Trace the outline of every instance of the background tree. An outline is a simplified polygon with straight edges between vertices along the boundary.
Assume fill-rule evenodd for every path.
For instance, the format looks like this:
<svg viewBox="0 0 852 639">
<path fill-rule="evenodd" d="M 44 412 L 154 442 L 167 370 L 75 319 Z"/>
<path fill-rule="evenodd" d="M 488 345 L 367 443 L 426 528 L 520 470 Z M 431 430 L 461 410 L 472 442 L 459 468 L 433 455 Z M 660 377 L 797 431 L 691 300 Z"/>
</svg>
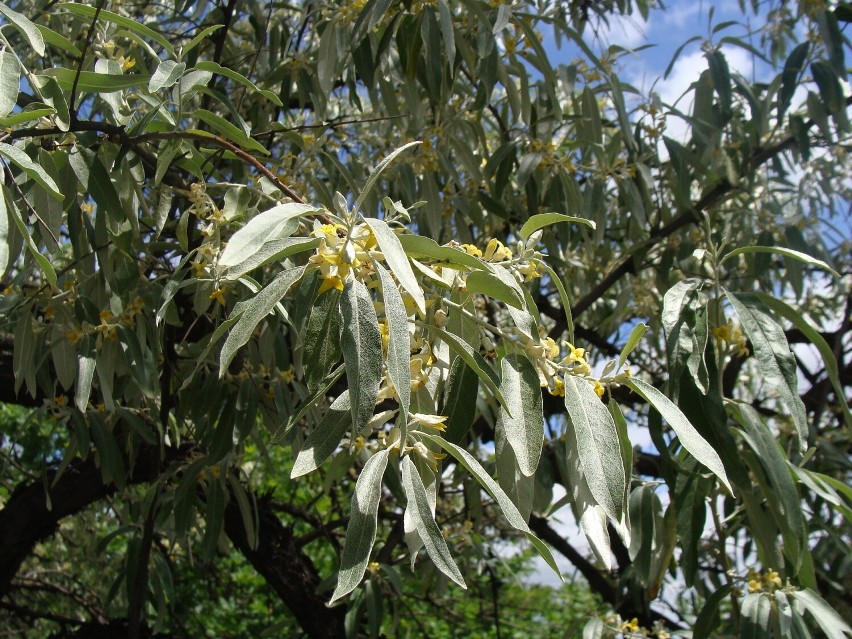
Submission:
<svg viewBox="0 0 852 639">
<path fill-rule="evenodd" d="M 562 608 L 557 628 L 582 617 L 586 635 L 845 636 L 849 629 L 850 460 L 849 413 L 850 284 L 848 123 L 845 54 L 849 6 L 809 2 L 742 6 L 743 20 L 763 25 L 740 36 L 735 23 L 712 24 L 703 46 L 707 69 L 675 106 L 618 78 L 624 49 L 591 45 L 601 20 L 661 10 L 639 3 L 368 2 L 287 4 L 230 0 L 226 3 L 20 3 L 0 5 L 0 159 L 3 171 L 0 256 L 3 278 L 0 400 L 33 410 L 5 414 L 0 592 L 8 630 L 40 636 L 127 632 L 130 637 L 301 632 L 309 637 L 448 633 L 429 616 L 466 618 L 461 586 L 490 602 L 494 633 L 542 620 L 542 609 L 523 620 L 530 592 L 514 584 L 498 556 L 507 543 L 533 550 L 555 569 L 554 552 L 568 560 L 604 604 L 582 594 L 577 609 L 548 594 L 546 613 Z M 760 81 L 740 76 L 726 62 L 732 46 L 760 60 Z M 582 526 L 591 550 L 584 556 L 554 526 L 567 517 Z M 551 40 L 576 50 L 577 60 L 554 65 Z M 630 439 L 645 430 L 654 446 L 634 450 Z"/>
</svg>

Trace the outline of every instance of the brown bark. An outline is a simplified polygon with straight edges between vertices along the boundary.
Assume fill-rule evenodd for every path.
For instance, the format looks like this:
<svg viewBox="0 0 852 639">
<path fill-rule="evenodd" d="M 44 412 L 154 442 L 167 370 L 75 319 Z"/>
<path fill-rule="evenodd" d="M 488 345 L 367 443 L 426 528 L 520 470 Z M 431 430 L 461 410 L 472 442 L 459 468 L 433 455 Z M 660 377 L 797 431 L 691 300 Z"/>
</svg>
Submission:
<svg viewBox="0 0 852 639">
<path fill-rule="evenodd" d="M 257 502 L 259 526 L 257 545 L 253 547 L 247 535 L 239 509 L 232 499 L 225 511 L 225 531 L 233 544 L 265 579 L 291 611 L 301 627 L 309 637 L 316 639 L 335 639 L 345 636 L 344 621 L 345 607 L 326 608 L 326 603 L 331 593 L 318 593 L 321 578 L 311 560 L 297 545 L 291 530 L 283 525 L 267 500 L 262 499 Z"/>
</svg>

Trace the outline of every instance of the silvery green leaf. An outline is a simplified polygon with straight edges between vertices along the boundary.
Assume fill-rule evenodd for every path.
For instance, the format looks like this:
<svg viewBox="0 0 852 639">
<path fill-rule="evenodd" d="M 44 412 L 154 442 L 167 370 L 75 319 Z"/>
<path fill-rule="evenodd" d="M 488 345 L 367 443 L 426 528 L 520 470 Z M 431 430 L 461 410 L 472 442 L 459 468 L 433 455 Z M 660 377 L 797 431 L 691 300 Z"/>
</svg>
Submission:
<svg viewBox="0 0 852 639">
<path fill-rule="evenodd" d="M 6 3 L 0 3 L 0 11 L 17 30 L 22 34 L 38 56 L 45 56 L 45 42 L 41 33 L 35 24 L 30 19 L 6 6 Z"/>
<path fill-rule="evenodd" d="M 620 521 L 622 516 L 624 497 L 626 491 L 625 478 L 618 431 L 608 410 L 586 380 L 572 375 L 565 375 L 565 405 L 569 421 L 575 435 L 582 469 L 592 495 L 596 501 L 613 521 Z"/>
<path fill-rule="evenodd" d="M 747 246 L 737 248 L 728 253 L 721 259 L 720 264 L 736 256 L 751 253 L 771 253 L 781 255 L 827 271 L 836 277 L 841 277 L 833 268 L 824 261 L 811 256 L 805 253 L 784 247 L 770 246 Z"/>
<path fill-rule="evenodd" d="M 840 402 L 847 426 L 852 427 L 852 417 L 845 394 L 840 382 L 838 364 L 831 347 L 817 330 L 797 311 L 785 302 L 765 293 L 754 293 L 754 295 L 773 311 L 789 321 L 805 335 L 817 349 L 822 357 L 828 377 L 835 391 L 836 396 Z"/>
<path fill-rule="evenodd" d="M 368 460 L 358 478 L 351 502 L 349 523 L 347 529 L 336 588 L 329 603 L 332 604 L 355 589 L 361 581 L 366 570 L 372 548 L 376 538 L 378 505 L 380 500 L 382 480 L 388 461 L 389 449 L 383 449 Z"/>
<path fill-rule="evenodd" d="M 15 146 L 5 143 L 0 142 L 0 155 L 6 158 L 21 169 L 47 191 L 54 198 L 61 201 L 64 197 L 55 181 L 40 165 L 36 163 L 21 149 Z"/>
<path fill-rule="evenodd" d="M 549 549 L 531 530 L 515 505 L 500 487 L 498 483 L 488 474 L 476 458 L 462 448 L 450 443 L 440 437 L 422 432 L 422 436 L 437 444 L 455 458 L 479 483 L 495 501 L 502 511 L 509 524 L 523 533 L 545 561 L 561 579 L 561 573 Z"/>
<path fill-rule="evenodd" d="M 532 511 L 535 493 L 535 481 L 533 477 L 525 476 L 520 470 L 515 453 L 506 440 L 505 434 L 502 429 L 498 429 L 495 436 L 495 465 L 499 484 L 516 506 L 524 519 L 528 520 Z"/>
<path fill-rule="evenodd" d="M 623 366 L 631 352 L 633 351 L 649 328 L 646 324 L 640 322 L 635 325 L 619 356 L 618 363 L 619 368 Z"/>
<path fill-rule="evenodd" d="M 75 405 L 81 412 L 85 412 L 88 404 L 91 392 L 92 382 L 96 366 L 95 349 L 90 335 L 86 337 L 80 344 L 77 362 L 77 373 L 75 393 Z"/>
<path fill-rule="evenodd" d="M 387 369 L 391 380 L 397 392 L 402 413 L 402 423 L 407 421 L 410 405 L 410 343 L 408 327 L 408 317 L 401 294 L 391 276 L 384 267 L 377 263 L 376 268 L 381 280 L 382 296 L 388 329 Z"/>
<path fill-rule="evenodd" d="M 186 63 L 179 63 L 173 60 L 164 60 L 159 63 L 154 73 L 149 81 L 148 88 L 149 92 L 155 92 L 163 88 L 168 88 L 175 84 L 186 69 Z"/>
<path fill-rule="evenodd" d="M 720 457 L 710 444 L 703 438 L 675 404 L 658 390 L 644 381 L 634 378 L 625 380 L 625 385 L 649 402 L 662 416 L 669 424 L 675 432 L 681 444 L 694 458 L 705 466 L 717 476 L 731 493 L 733 492 Z"/>
<path fill-rule="evenodd" d="M 304 475 L 317 469 L 337 448 L 351 424 L 350 395 L 346 389 L 331 405 L 319 423 L 311 432 L 306 439 L 294 463 L 291 473 L 291 479 Z"/>
<path fill-rule="evenodd" d="M 218 267 L 222 269 L 240 264 L 261 248 L 264 243 L 273 240 L 280 239 L 280 232 L 285 229 L 289 220 L 296 217 L 319 210 L 316 206 L 292 202 L 274 207 L 255 216 L 243 227 L 236 232 L 229 240 L 218 262 Z"/>
<path fill-rule="evenodd" d="M 429 502 L 425 487 L 416 467 L 410 456 L 406 456 L 400 462 L 403 484 L 408 503 L 405 511 L 411 515 L 419 535 L 430 557 L 437 568 L 458 585 L 466 589 L 466 585 L 458 567 L 453 559 L 445 540 L 434 518 Z"/>
<path fill-rule="evenodd" d="M 852 635 L 852 628 L 838 612 L 825 601 L 822 597 L 812 590 L 808 589 L 791 591 L 790 596 L 805 607 L 825 634 L 828 639 L 846 639 Z"/>
<path fill-rule="evenodd" d="M 455 335 L 437 327 L 429 326 L 430 330 L 443 339 L 456 354 L 461 357 L 483 382 L 502 407 L 511 412 L 499 388 L 500 380 L 494 371 L 484 358 L 467 343 Z"/>
<path fill-rule="evenodd" d="M 359 211 L 364 200 L 382 173 L 393 160 L 399 155 L 406 150 L 421 143 L 420 141 L 414 141 L 405 144 L 396 149 L 381 161 L 373 170 L 370 174 L 361 192 L 353 205 L 352 210 L 353 215 Z"/>
<path fill-rule="evenodd" d="M 340 300 L 340 307 L 342 323 L 341 346 L 343 353 L 350 396 L 353 425 L 353 432 L 360 432 L 365 428 L 373 414 L 382 374 L 382 341 L 375 310 L 369 291 L 363 283 L 355 279 L 350 279 L 345 285 Z"/>
<path fill-rule="evenodd" d="M 755 592 L 746 595 L 741 604 L 740 612 L 741 616 L 739 635 L 742 639 L 761 639 L 772 636 L 771 627 L 771 603 L 769 593 Z"/>
<path fill-rule="evenodd" d="M 232 280 L 237 279 L 258 267 L 274 262 L 279 262 L 292 255 L 316 248 L 321 242 L 320 238 L 292 237 L 279 238 L 265 242 L 246 259 L 226 270 L 223 275 L 224 279 Z"/>
<path fill-rule="evenodd" d="M 596 226 L 594 221 L 584 218 L 551 212 L 533 215 L 527 220 L 521 228 L 519 234 L 522 239 L 526 240 L 536 231 L 550 225 L 561 222 L 571 222 L 585 225 L 595 230 Z"/>
<path fill-rule="evenodd" d="M 782 328 L 767 312 L 759 298 L 750 294 L 735 294 L 726 290 L 726 294 L 743 327 L 743 331 L 751 343 L 763 377 L 766 381 L 777 389 L 784 404 L 790 412 L 798 433 L 800 451 L 804 452 L 807 448 L 808 424 L 804 404 L 799 394 L 795 359 Z"/>
<path fill-rule="evenodd" d="M 301 278 L 305 267 L 297 267 L 280 273 L 254 297 L 240 302 L 233 308 L 233 314 L 241 316 L 227 337 L 220 354 L 219 378 L 223 377 L 230 363 L 239 349 L 247 343 L 258 324 L 267 316 L 295 282 Z"/>
<path fill-rule="evenodd" d="M 471 273 L 467 276 L 466 283 L 467 289 L 501 301 L 517 309 L 522 309 L 524 306 L 523 296 L 521 296 L 513 289 L 491 272 L 478 270 Z"/>
<path fill-rule="evenodd" d="M 504 433 L 507 442 L 514 452 L 520 472 L 527 477 L 532 477 L 538 465 L 541 455 L 544 436 L 544 422 L 541 389 L 537 371 L 527 357 L 514 354 L 501 359 L 502 372 L 500 390 L 509 407 L 509 412 L 500 407 L 496 428 Z"/>
<path fill-rule="evenodd" d="M 412 298 L 421 314 L 425 316 L 425 300 L 423 292 L 410 264 L 399 238 L 384 221 L 372 218 L 364 218 L 366 222 L 372 231 L 385 258 L 387 265 L 394 274 L 402 287 Z"/>
<path fill-rule="evenodd" d="M 0 117 L 4 117 L 8 115 L 15 106 L 20 87 L 20 66 L 17 60 L 13 54 L 4 50 L 0 52 Z"/>
</svg>

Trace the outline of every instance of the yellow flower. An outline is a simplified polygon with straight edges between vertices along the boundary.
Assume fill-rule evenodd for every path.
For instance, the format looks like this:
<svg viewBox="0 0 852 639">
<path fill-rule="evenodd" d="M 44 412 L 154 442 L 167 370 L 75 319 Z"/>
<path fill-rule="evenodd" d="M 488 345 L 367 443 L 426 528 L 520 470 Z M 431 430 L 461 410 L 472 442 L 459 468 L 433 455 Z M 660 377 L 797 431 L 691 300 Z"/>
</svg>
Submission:
<svg viewBox="0 0 852 639">
<path fill-rule="evenodd" d="M 468 244 L 463 244 L 459 247 L 462 248 L 466 253 L 475 257 L 482 257 L 483 253 L 480 249 L 472 245 Z"/>
<path fill-rule="evenodd" d="M 764 581 L 767 586 L 775 586 L 780 588 L 782 585 L 782 581 L 780 577 L 779 573 L 774 570 L 771 570 L 764 575 Z"/>
<path fill-rule="evenodd" d="M 485 250 L 484 259 L 487 261 L 497 261 L 508 260 L 512 258 L 512 254 L 510 250 L 498 240 L 492 238 L 488 243 Z"/>
<path fill-rule="evenodd" d="M 565 390 L 564 383 L 562 379 L 558 377 L 554 377 L 553 380 L 554 387 L 548 391 L 551 395 L 556 396 L 565 397 Z"/>
<path fill-rule="evenodd" d="M 388 325 L 386 321 L 379 321 L 378 325 L 380 332 L 382 344 L 383 351 L 387 351 L 389 343 L 389 329 Z"/>
<path fill-rule="evenodd" d="M 410 449 L 426 462 L 426 463 L 432 470 L 437 472 L 437 461 L 443 459 L 447 455 L 433 452 L 426 447 L 426 445 L 421 442 L 416 442 Z"/>
<path fill-rule="evenodd" d="M 68 400 L 67 395 L 61 394 L 53 397 L 53 403 L 58 407 L 64 407 L 68 405 Z"/>
<path fill-rule="evenodd" d="M 448 418 L 447 416 L 443 416 L 417 413 L 413 413 L 412 416 L 417 426 L 443 431 L 447 428 L 445 422 Z"/>
<path fill-rule="evenodd" d="M 64 336 L 72 346 L 76 346 L 79 341 L 80 341 L 85 334 L 75 328 L 66 331 Z"/>
<path fill-rule="evenodd" d="M 368 569 L 370 573 L 371 576 L 375 576 L 378 572 L 380 569 L 380 563 L 378 562 L 373 561 L 368 564 Z"/>
<path fill-rule="evenodd" d="M 595 380 L 595 385 L 594 390 L 598 397 L 602 398 L 605 392 L 605 388 L 604 387 L 599 380 Z"/>
<path fill-rule="evenodd" d="M 355 452 L 360 452 L 364 447 L 364 438 L 361 436 L 357 436 L 353 443 L 353 447 Z"/>
<path fill-rule="evenodd" d="M 336 275 L 322 275 L 323 281 L 317 293 L 319 295 L 333 288 L 343 292 L 344 285 L 343 282 L 339 276 L 335 274 Z"/>
<path fill-rule="evenodd" d="M 569 354 L 564 360 L 567 365 L 571 363 L 580 362 L 585 363 L 585 348 L 577 348 L 569 342 L 564 342 L 564 344 L 569 350 Z"/>
<path fill-rule="evenodd" d="M 220 305 L 225 305 L 224 289 L 220 288 L 217 288 L 209 295 L 208 300 L 214 300 Z"/>
<path fill-rule="evenodd" d="M 135 59 L 131 57 L 132 58 L 120 59 L 122 70 L 125 73 L 136 65 Z"/>
<path fill-rule="evenodd" d="M 289 384 L 293 381 L 295 377 L 295 373 L 294 369 L 292 365 L 288 369 L 279 372 L 279 376 L 281 380 L 285 383 Z"/>
<path fill-rule="evenodd" d="M 191 264 L 193 268 L 194 275 L 196 278 L 201 277 L 206 273 L 205 268 L 207 265 L 207 260 L 202 259 L 198 261 L 193 261 Z"/>
<path fill-rule="evenodd" d="M 760 581 L 756 579 L 748 580 L 748 589 L 749 593 L 759 592 L 763 590 L 763 586 Z"/>
<path fill-rule="evenodd" d="M 638 618 L 634 618 L 628 622 L 624 622 L 621 626 L 621 632 L 638 632 L 639 628 Z"/>
<path fill-rule="evenodd" d="M 542 345 L 545 349 L 545 355 L 550 359 L 555 359 L 559 355 L 560 351 L 559 347 L 553 339 L 549 337 L 545 337 L 545 338 L 541 340 Z"/>
</svg>

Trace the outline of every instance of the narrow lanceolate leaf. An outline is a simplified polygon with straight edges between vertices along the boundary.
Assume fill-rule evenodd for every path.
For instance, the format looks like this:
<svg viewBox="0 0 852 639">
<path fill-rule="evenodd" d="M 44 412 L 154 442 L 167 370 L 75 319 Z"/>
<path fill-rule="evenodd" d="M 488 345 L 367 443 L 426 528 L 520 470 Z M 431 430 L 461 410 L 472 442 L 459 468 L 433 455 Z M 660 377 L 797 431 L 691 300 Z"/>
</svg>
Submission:
<svg viewBox="0 0 852 639">
<path fill-rule="evenodd" d="M 333 603 L 349 593 L 357 587 L 364 575 L 376 536 L 378 504 L 380 500 L 382 479 L 387 465 L 389 449 L 384 449 L 370 458 L 359 475 L 351 502 L 350 515 L 338 577 L 337 585 L 329 603 Z"/>
<path fill-rule="evenodd" d="M 485 271 L 474 271 L 468 275 L 466 282 L 467 289 L 474 292 L 483 294 L 489 297 L 502 301 L 507 304 L 521 310 L 524 306 L 524 299 L 515 290 L 493 274 Z"/>
<path fill-rule="evenodd" d="M 75 404 L 79 411 L 85 412 L 87 406 L 89 401 L 96 362 L 94 345 L 91 341 L 90 335 L 81 344 L 77 360 L 77 372 L 75 394 Z"/>
<path fill-rule="evenodd" d="M 634 378 L 630 378 L 624 382 L 630 388 L 655 408 L 669 424 L 675 432 L 682 446 L 698 461 L 714 473 L 732 493 L 732 489 L 719 455 L 712 447 L 698 432 L 674 403 L 658 390 L 644 381 Z"/>
<path fill-rule="evenodd" d="M 522 239 L 526 240 L 536 231 L 550 225 L 561 222 L 571 222 L 585 225 L 595 230 L 596 226 L 594 221 L 584 218 L 557 213 L 543 213 L 531 216 L 524 224 L 521 228 L 519 233 Z"/>
<path fill-rule="evenodd" d="M 409 455 L 401 460 L 402 479 L 407 501 L 406 512 L 411 516 L 416 529 L 430 557 L 437 568 L 458 585 L 466 589 L 466 585 L 462 575 L 452 556 L 432 513 L 425 487 L 415 465 Z"/>
<path fill-rule="evenodd" d="M 754 293 L 754 295 L 773 311 L 789 321 L 805 335 L 818 350 L 823 359 L 827 374 L 842 408 L 847 426 L 852 427 L 852 417 L 844 391 L 840 383 L 837 361 L 831 348 L 822 336 L 804 317 L 788 304 L 770 295 L 763 293 Z"/>
<path fill-rule="evenodd" d="M 734 249 L 723 257 L 720 263 L 723 263 L 729 259 L 743 254 L 756 253 L 772 253 L 781 255 L 827 271 L 836 277 L 841 277 L 832 267 L 822 260 L 816 258 L 802 252 L 787 248 L 771 246 L 747 246 Z"/>
<path fill-rule="evenodd" d="M 5 50 L 0 52 L 0 117 L 5 117 L 11 112 L 16 103 L 20 84 L 20 66 L 14 55 Z"/>
<path fill-rule="evenodd" d="M 235 280 L 258 267 L 275 262 L 281 261 L 292 255 L 316 248 L 321 242 L 320 238 L 300 237 L 286 237 L 265 242 L 240 263 L 226 269 L 222 276 L 226 280 Z"/>
<path fill-rule="evenodd" d="M 397 392 L 404 422 L 407 422 L 410 403 L 410 342 L 408 328 L 408 318 L 402 297 L 395 282 L 385 268 L 377 263 L 376 268 L 381 280 L 383 302 L 388 331 L 387 367 L 390 378 Z"/>
<path fill-rule="evenodd" d="M 229 334 L 221 350 L 220 359 L 219 378 L 223 377 L 229 365 L 239 348 L 247 343 L 258 324 L 267 316 L 295 282 L 300 279 L 304 271 L 304 267 L 297 267 L 280 273 L 263 289 L 253 298 L 239 302 L 233 309 L 233 313 L 241 316 Z"/>
<path fill-rule="evenodd" d="M 439 263 L 478 270 L 488 269 L 488 265 L 483 261 L 459 248 L 438 245 L 433 239 L 422 236 L 411 234 L 404 234 L 398 237 L 407 255 L 413 258 L 428 258 Z"/>
<path fill-rule="evenodd" d="M 352 278 L 346 283 L 340 302 L 342 325 L 341 343 L 350 395 L 353 424 L 353 432 L 359 432 L 366 427 L 373 414 L 382 374 L 382 341 L 375 310 L 369 292 L 363 283 Z"/>
<path fill-rule="evenodd" d="M 202 61 L 197 64 L 195 69 L 209 72 L 225 76 L 261 95 L 268 99 L 278 106 L 282 106 L 282 102 L 279 96 L 271 91 L 259 89 L 256 85 L 247 78 L 234 70 L 224 67 L 212 61 Z M 209 33 L 211 29 L 218 29 L 224 25 L 217 25 L 204 30 Z"/>
<path fill-rule="evenodd" d="M 150 80 L 150 76 L 146 74 L 108 74 L 89 71 L 81 71 L 77 84 L 78 91 L 83 92 L 111 93 L 146 85 Z M 70 90 L 74 85 L 74 79 L 79 75 L 75 69 L 69 68 L 56 67 L 45 70 L 44 73 L 54 78 L 63 89 Z"/>
<path fill-rule="evenodd" d="M 97 7 L 89 5 L 74 3 L 61 3 L 59 6 L 68 12 L 86 18 L 93 18 L 97 14 L 99 21 L 109 22 L 118 25 L 143 37 L 158 43 L 169 53 L 174 53 L 174 48 L 167 38 L 160 33 L 128 17 L 103 9 L 99 11 Z"/>
<path fill-rule="evenodd" d="M 775 437 L 753 407 L 747 404 L 738 404 L 737 407 L 742 418 L 741 422 L 745 429 L 744 438 L 754 452 L 757 459 L 764 470 L 768 483 L 768 487 L 761 482 L 767 502 L 768 509 L 778 521 L 784 543 L 784 553 L 789 558 L 794 570 L 798 571 L 802 560 L 801 554 L 806 545 L 806 528 L 802 513 L 799 495 L 789 468 L 786 456 Z"/>
<path fill-rule="evenodd" d="M 462 448 L 451 443 L 440 437 L 426 433 L 421 435 L 437 444 L 455 458 L 479 483 L 500 507 L 507 521 L 516 529 L 523 532 L 545 561 L 561 579 L 561 573 L 549 549 L 531 530 L 515 505 L 498 484 L 485 470 L 476 458 Z"/>
<path fill-rule="evenodd" d="M 13 10 L 4 3 L 0 3 L 0 11 L 5 17 L 25 38 L 36 53 L 40 56 L 45 56 L 45 42 L 41 33 L 35 24 L 24 15 Z"/>
<path fill-rule="evenodd" d="M 748 294 L 734 294 L 726 289 L 726 294 L 732 305 L 754 350 L 763 378 L 780 392 L 782 401 L 790 412 L 798 433 L 800 449 L 803 453 L 807 449 L 808 426 L 805 408 L 798 391 L 798 385 L 795 359 L 782 328 L 766 311 L 765 307 L 756 296 Z"/>
<path fill-rule="evenodd" d="M 197 109 L 193 115 L 214 129 L 220 135 L 226 139 L 239 145 L 245 148 L 250 149 L 267 156 L 270 152 L 258 142 L 249 136 L 238 127 L 222 117 L 205 109 Z"/>
<path fill-rule="evenodd" d="M 444 436 L 448 441 L 454 444 L 461 444 L 473 424 L 476 413 L 476 402 L 478 394 L 479 382 L 478 376 L 465 362 L 463 358 L 457 356 L 452 362 L 446 384 L 446 391 L 444 403 L 439 413 L 448 417 L 446 430 Z"/>
<path fill-rule="evenodd" d="M 373 170 L 370 174 L 361 192 L 355 202 L 352 209 L 352 214 L 357 213 L 370 191 L 375 184 L 382 173 L 393 160 L 399 155 L 406 150 L 421 143 L 420 141 L 412 141 L 396 149 L 381 161 Z"/>
<path fill-rule="evenodd" d="M 537 372 L 529 359 L 522 355 L 510 355 L 501 361 L 502 378 L 500 389 L 510 409 L 510 413 L 501 408 L 499 412 L 497 428 L 502 429 L 508 442 L 515 454 L 518 466 L 523 475 L 530 477 L 534 474 L 540 459 L 544 435 L 544 424 L 541 389 Z"/>
<path fill-rule="evenodd" d="M 5 196 L 2 190 L 0 190 L 0 279 L 5 276 L 7 266 L 10 260 L 12 245 L 9 222 L 9 215 L 7 212 L 5 201 Z"/>
<path fill-rule="evenodd" d="M 7 195 L 5 187 L 0 187 L 0 216 L 9 215 L 15 223 L 30 253 L 41 268 L 47 281 L 56 288 L 57 280 L 56 272 L 51 263 L 45 256 L 41 254 L 39 248 L 35 243 L 22 217 L 20 212 L 11 199 L 7 200 Z M 23 377 L 16 374 L 16 379 L 23 382 Z M 20 370 L 16 365 L 15 367 L 16 373 Z M 20 351 L 16 348 L 15 352 L 16 354 Z"/>
<path fill-rule="evenodd" d="M 812 589 L 795 590 L 790 595 L 805 607 L 825 634 L 828 639 L 846 639 L 852 635 L 852 628 L 840 614 Z"/>
<path fill-rule="evenodd" d="M 6 143 L 0 142 L 0 155 L 9 160 L 45 189 L 54 198 L 61 201 L 64 197 L 53 179 L 41 166 L 36 163 L 21 149 Z"/>
<path fill-rule="evenodd" d="M 186 69 L 186 64 L 176 62 L 172 60 L 165 60 L 160 63 L 149 81 L 148 88 L 149 92 L 155 92 L 163 88 L 169 88 L 176 83 Z"/>
<path fill-rule="evenodd" d="M 512 413 L 499 388 L 500 380 L 494 371 L 484 358 L 467 343 L 457 336 L 437 327 L 429 326 L 430 330 L 443 339 L 456 354 L 462 358 L 465 362 L 478 376 L 504 409 Z"/>
<path fill-rule="evenodd" d="M 372 231 L 384 256 L 388 266 L 404 289 L 412 298 L 421 314 L 425 316 L 425 300 L 423 292 L 416 278 L 404 249 L 398 237 L 383 220 L 371 218 L 364 219 Z"/>
<path fill-rule="evenodd" d="M 568 417 L 576 438 L 582 470 L 593 497 L 611 519 L 617 522 L 621 520 L 626 489 L 625 482 L 625 473 L 619 443 L 618 431 L 610 413 L 587 381 L 572 375 L 565 375 L 565 404 Z"/>
<path fill-rule="evenodd" d="M 649 328 L 646 324 L 639 322 L 633 329 L 628 339 L 619 356 L 618 363 L 619 369 L 626 362 L 627 358 L 630 354 L 633 351 Z"/>
<path fill-rule="evenodd" d="M 288 221 L 295 217 L 318 210 L 317 207 L 299 203 L 286 203 L 263 212 L 254 217 L 231 237 L 218 262 L 220 268 L 232 267 L 244 261 L 260 248 L 265 242 L 280 239 L 280 234 L 287 225 Z"/>
<path fill-rule="evenodd" d="M 291 478 L 295 478 L 306 474 L 318 468 L 338 447 L 351 423 L 351 416 L 349 391 L 345 390 L 331 405 L 319 423 L 307 437 L 294 463 L 291 473 Z"/>
</svg>

